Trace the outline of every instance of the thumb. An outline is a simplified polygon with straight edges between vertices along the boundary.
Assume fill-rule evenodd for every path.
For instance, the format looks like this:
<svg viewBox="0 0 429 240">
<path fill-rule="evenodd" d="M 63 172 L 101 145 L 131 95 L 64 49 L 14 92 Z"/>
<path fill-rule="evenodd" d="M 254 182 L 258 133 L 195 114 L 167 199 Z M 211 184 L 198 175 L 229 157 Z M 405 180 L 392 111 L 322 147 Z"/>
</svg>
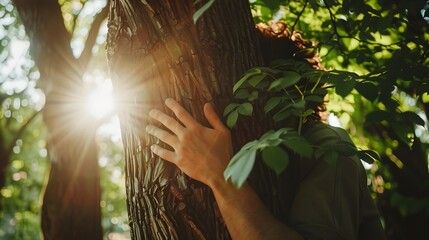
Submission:
<svg viewBox="0 0 429 240">
<path fill-rule="evenodd" d="M 211 103 L 206 103 L 204 106 L 204 114 L 206 118 L 212 127 L 217 130 L 226 130 L 226 127 L 216 113 Z"/>
</svg>

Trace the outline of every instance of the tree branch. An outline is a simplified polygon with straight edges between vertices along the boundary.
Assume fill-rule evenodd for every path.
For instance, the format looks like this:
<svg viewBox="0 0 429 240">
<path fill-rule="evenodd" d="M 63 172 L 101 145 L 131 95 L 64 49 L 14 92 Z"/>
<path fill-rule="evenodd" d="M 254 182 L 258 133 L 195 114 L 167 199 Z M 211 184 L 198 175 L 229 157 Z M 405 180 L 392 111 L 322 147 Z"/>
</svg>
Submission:
<svg viewBox="0 0 429 240">
<path fill-rule="evenodd" d="M 307 0 L 306 0 L 304 5 L 302 9 L 298 15 L 297 18 L 292 26 L 291 30 L 292 28 L 292 32 L 293 31 L 295 27 L 303 13 L 306 8 L 307 5 L 309 1 Z"/>
<path fill-rule="evenodd" d="M 338 38 L 338 45 L 341 53 L 342 51 L 343 53 L 343 51 L 340 41 L 341 36 L 340 35 L 338 32 L 337 28 L 336 23 L 335 17 L 330 7 L 326 1 L 324 0 L 323 1 L 327 8 L 329 12 L 330 17 L 333 29 L 335 34 Z"/>
<path fill-rule="evenodd" d="M 80 14 L 84 8 L 87 2 L 84 2 L 82 5 L 82 6 L 78 11 L 75 16 L 73 20 L 73 25 L 71 31 L 71 32 L 72 37 L 76 28 L 77 19 L 78 19 Z"/>
<path fill-rule="evenodd" d="M 108 14 L 110 2 L 110 0 L 108 0 L 106 4 L 106 5 L 95 18 L 91 27 L 89 31 L 85 46 L 78 60 L 83 68 L 86 69 L 87 66 L 92 55 L 92 49 L 96 41 L 97 36 L 102 22 L 106 19 Z"/>
</svg>

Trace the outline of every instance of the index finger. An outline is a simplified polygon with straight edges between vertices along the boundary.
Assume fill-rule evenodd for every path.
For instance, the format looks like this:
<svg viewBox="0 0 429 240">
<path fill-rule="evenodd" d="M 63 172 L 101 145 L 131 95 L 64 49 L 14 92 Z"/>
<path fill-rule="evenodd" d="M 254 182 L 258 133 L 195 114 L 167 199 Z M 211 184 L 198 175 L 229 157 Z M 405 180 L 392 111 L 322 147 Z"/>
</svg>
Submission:
<svg viewBox="0 0 429 240">
<path fill-rule="evenodd" d="M 173 99 L 171 98 L 167 98 L 165 101 L 166 106 L 172 110 L 176 116 L 185 126 L 186 127 L 191 128 L 197 125 L 201 125 L 189 114 L 189 112 L 185 109 L 177 102 Z"/>
</svg>

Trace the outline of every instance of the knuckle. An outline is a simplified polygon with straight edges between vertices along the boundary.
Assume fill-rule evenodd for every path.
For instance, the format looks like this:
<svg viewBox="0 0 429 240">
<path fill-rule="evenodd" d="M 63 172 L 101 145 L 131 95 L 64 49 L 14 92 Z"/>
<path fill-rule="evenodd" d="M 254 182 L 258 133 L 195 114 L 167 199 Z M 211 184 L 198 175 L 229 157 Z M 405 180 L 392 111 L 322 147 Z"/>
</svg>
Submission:
<svg viewBox="0 0 429 240">
<path fill-rule="evenodd" d="M 158 134 L 158 138 L 161 140 L 165 140 L 166 136 L 167 138 L 167 133 L 164 131 L 160 131 Z"/>
<path fill-rule="evenodd" d="M 184 144 L 191 142 L 192 139 L 194 134 L 190 131 L 184 131 L 181 137 L 183 139 L 181 139 L 183 143 L 186 143 Z"/>
<path fill-rule="evenodd" d="M 166 125 L 170 126 L 175 125 L 178 123 L 172 118 L 168 117 L 165 121 Z"/>
<path fill-rule="evenodd" d="M 175 114 L 177 118 L 182 119 L 185 117 L 185 112 L 182 110 L 176 110 Z"/>
<path fill-rule="evenodd" d="M 186 147 L 183 145 L 178 146 L 176 149 L 175 148 L 178 157 L 181 158 L 183 158 L 186 152 Z"/>
</svg>

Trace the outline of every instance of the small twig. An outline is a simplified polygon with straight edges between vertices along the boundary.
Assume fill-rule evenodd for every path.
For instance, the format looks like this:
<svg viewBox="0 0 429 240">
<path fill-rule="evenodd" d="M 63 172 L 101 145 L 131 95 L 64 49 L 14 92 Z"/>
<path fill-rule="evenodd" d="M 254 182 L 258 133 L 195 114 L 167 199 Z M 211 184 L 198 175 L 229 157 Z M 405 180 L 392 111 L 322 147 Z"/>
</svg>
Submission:
<svg viewBox="0 0 429 240">
<path fill-rule="evenodd" d="M 336 24 L 336 20 L 334 15 L 330 7 L 326 1 L 324 0 L 323 1 L 327 8 L 328 9 L 331 21 L 334 32 L 334 33 L 338 38 L 338 40 L 340 40 L 340 38 L 341 38 L 339 33 L 338 32 Z M 340 42 L 338 41 L 338 45 L 341 52 L 343 52 L 343 50 Z"/>
<path fill-rule="evenodd" d="M 291 28 L 292 32 L 293 32 L 294 29 L 299 20 L 303 13 L 306 8 L 307 5 L 309 1 L 307 0 L 306 0 L 302 9 L 298 15 L 297 18 Z"/>
<path fill-rule="evenodd" d="M 387 48 L 391 48 L 389 47 L 400 45 L 404 43 L 404 41 L 394 42 L 396 43 L 384 44 L 375 42 L 371 42 L 364 40 L 361 39 L 353 36 L 349 36 L 337 35 L 339 39 L 344 38 L 353 39 L 358 41 L 362 43 L 364 43 L 370 45 L 376 45 Z"/>
</svg>

